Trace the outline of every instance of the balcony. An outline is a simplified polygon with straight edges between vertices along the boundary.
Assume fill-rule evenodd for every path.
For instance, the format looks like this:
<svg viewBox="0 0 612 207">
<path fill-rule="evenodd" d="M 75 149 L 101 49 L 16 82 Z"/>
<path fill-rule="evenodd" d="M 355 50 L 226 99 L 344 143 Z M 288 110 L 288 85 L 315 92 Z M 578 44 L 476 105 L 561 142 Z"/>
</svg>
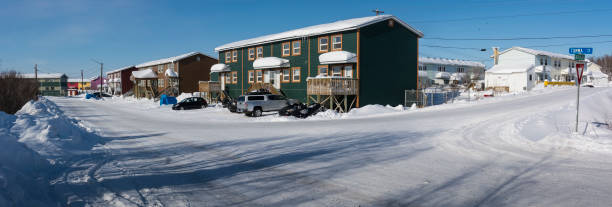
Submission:
<svg viewBox="0 0 612 207">
<path fill-rule="evenodd" d="M 335 95 L 357 95 L 359 90 L 358 79 L 353 78 L 337 77 L 319 77 L 315 78 L 309 78 L 307 81 L 307 95 L 326 95 L 330 96 Z"/>
</svg>

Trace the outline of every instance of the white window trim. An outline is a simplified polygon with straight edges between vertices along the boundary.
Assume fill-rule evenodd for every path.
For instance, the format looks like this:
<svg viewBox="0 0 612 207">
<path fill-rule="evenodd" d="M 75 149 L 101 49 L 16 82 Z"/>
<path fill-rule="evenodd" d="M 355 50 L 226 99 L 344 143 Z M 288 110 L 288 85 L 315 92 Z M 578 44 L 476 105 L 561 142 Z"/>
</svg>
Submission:
<svg viewBox="0 0 612 207">
<path fill-rule="evenodd" d="M 292 70 L 291 81 L 298 82 L 301 80 L 301 68 L 292 68 Z M 297 80 L 296 78 L 297 76 Z"/>
</svg>

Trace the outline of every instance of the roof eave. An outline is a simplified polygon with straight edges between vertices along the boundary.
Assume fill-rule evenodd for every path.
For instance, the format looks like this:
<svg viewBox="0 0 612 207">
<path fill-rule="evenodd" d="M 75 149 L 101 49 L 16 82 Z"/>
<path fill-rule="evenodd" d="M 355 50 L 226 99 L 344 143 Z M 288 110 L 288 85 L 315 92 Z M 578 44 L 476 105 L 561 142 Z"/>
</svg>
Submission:
<svg viewBox="0 0 612 207">
<path fill-rule="evenodd" d="M 381 19 L 377 21 L 374 21 L 348 28 L 338 30 L 326 31 L 328 32 L 314 33 L 306 36 L 306 37 L 310 36 L 314 36 L 333 33 L 345 31 L 355 30 L 377 23 L 390 19 L 392 19 L 398 22 L 403 26 L 412 32 L 417 35 L 417 38 L 421 38 L 425 35 L 423 33 L 415 29 L 406 23 L 394 16 L 389 16 L 391 17 Z M 214 49 L 217 52 L 234 49 L 241 48 L 258 45 L 287 40 L 294 39 L 300 37 L 289 37 L 285 38 L 282 38 L 265 41 L 254 43 L 240 45 L 236 46 L 226 47 L 221 46 Z"/>
</svg>

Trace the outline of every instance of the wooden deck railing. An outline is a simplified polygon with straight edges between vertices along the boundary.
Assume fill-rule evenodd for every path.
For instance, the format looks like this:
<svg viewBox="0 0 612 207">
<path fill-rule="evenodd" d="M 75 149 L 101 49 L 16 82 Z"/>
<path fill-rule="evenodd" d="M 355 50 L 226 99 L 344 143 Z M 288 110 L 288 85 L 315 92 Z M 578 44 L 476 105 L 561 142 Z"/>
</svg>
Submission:
<svg viewBox="0 0 612 207">
<path fill-rule="evenodd" d="M 358 79 L 351 78 L 333 77 L 325 77 L 323 78 L 309 78 L 307 81 L 307 94 L 310 95 L 357 95 L 359 88 L 358 83 Z"/>
<path fill-rule="evenodd" d="M 214 81 L 199 81 L 199 91 L 202 92 L 220 92 L 221 90 L 221 86 L 220 82 Z"/>
</svg>

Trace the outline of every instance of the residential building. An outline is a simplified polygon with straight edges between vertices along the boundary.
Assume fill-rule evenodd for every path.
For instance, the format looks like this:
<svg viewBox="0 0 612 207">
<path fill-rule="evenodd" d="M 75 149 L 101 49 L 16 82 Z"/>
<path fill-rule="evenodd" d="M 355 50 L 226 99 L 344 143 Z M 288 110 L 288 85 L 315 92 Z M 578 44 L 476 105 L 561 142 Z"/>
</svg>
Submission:
<svg viewBox="0 0 612 207">
<path fill-rule="evenodd" d="M 419 63 L 418 70 L 420 86 L 425 87 L 436 85 L 445 85 L 450 83 L 455 84 L 462 84 L 474 82 L 484 79 L 485 64 L 473 61 L 439 58 L 419 57 Z"/>
<path fill-rule="evenodd" d="M 534 87 L 537 83 L 545 80 L 552 81 L 570 81 L 575 80 L 575 62 L 571 56 L 567 55 L 532 49 L 520 47 L 514 47 L 500 52 L 495 48 L 493 57 L 495 63 L 492 68 L 488 69 L 485 74 L 485 84 L 487 88 L 496 87 L 507 87 L 507 90 L 511 92 L 529 90 Z"/>
<path fill-rule="evenodd" d="M 70 96 L 75 96 L 79 94 L 80 86 L 81 79 L 68 79 L 67 82 L 67 95 Z"/>
<path fill-rule="evenodd" d="M 302 28 L 230 43 L 214 48 L 219 54 L 219 62 L 212 71 L 211 80 L 221 82 L 222 89 L 232 97 L 236 97 L 249 91 L 264 88 L 283 93 L 290 98 L 297 99 L 303 102 L 325 102 L 327 108 L 334 108 L 332 100 L 339 99 L 340 105 L 357 107 L 369 104 L 403 104 L 404 90 L 417 88 L 418 39 L 424 35 L 393 15 L 379 15 L 345 20 Z"/>
<path fill-rule="evenodd" d="M 102 87 L 102 91 L 107 91 L 108 85 L 107 86 L 108 81 L 107 78 L 102 77 L 98 76 L 99 77 L 94 77 L 89 79 L 91 83 L 91 87 L 90 87 L 92 91 L 99 91 L 99 87 Z M 101 86 L 101 80 L 103 80 L 103 84 Z"/>
<path fill-rule="evenodd" d="M 40 95 L 45 96 L 67 96 L 67 81 L 68 77 L 64 74 L 60 73 L 39 73 L 37 75 L 33 74 L 23 74 L 23 77 L 31 79 L 37 78 L 37 79 L 40 84 L 39 91 Z"/>
<path fill-rule="evenodd" d="M 138 69 L 134 66 L 128 66 L 122 68 L 116 69 L 112 71 L 107 72 L 106 74 L 109 84 L 109 92 L 114 95 L 121 95 L 130 91 L 133 87 L 134 83 L 130 80 L 130 76 L 132 75 L 132 71 L 136 71 Z"/>
<path fill-rule="evenodd" d="M 181 93 L 190 93 L 198 91 L 199 81 L 206 81 L 210 80 L 210 67 L 219 61 L 217 59 L 203 54 L 199 52 L 192 52 L 173 57 L 156 60 L 136 65 L 136 71 L 131 72 L 138 84 L 135 91 L 136 97 L 156 97 L 162 94 L 168 94 L 177 95 Z M 146 73 L 146 77 L 141 75 Z"/>
</svg>

